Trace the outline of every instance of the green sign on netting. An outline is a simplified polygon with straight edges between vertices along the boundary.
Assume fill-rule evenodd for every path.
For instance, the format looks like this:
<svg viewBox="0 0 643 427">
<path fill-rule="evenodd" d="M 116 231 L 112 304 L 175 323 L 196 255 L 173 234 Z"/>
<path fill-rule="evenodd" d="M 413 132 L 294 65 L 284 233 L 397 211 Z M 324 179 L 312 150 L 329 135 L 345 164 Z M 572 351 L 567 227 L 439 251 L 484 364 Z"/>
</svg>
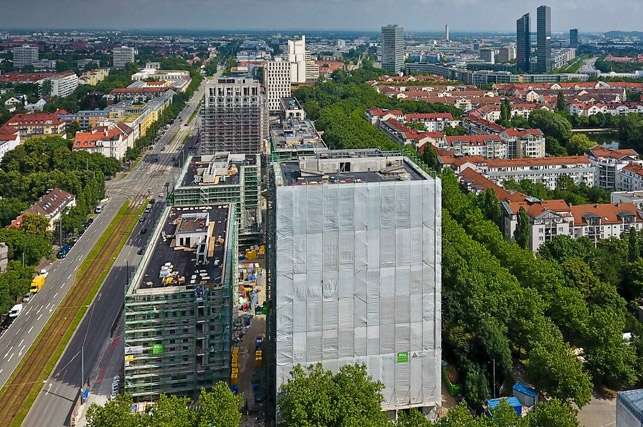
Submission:
<svg viewBox="0 0 643 427">
<path fill-rule="evenodd" d="M 397 363 L 405 363 L 409 361 L 409 353 L 407 352 L 398 352 L 397 355 Z"/>
<path fill-rule="evenodd" d="M 154 344 L 152 348 L 152 354 L 163 354 L 164 352 L 164 344 Z M 407 358 L 408 360 L 408 356 L 407 354 Z"/>
</svg>

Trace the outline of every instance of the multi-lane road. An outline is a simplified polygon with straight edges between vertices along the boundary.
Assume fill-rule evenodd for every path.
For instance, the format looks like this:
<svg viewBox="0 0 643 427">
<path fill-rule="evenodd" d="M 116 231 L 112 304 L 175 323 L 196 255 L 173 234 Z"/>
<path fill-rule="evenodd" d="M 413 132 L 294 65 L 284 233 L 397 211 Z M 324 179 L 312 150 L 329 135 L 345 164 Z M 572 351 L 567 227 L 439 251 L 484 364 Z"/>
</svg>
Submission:
<svg viewBox="0 0 643 427">
<path fill-rule="evenodd" d="M 107 182 L 108 201 L 104 210 L 79 240 L 66 258 L 53 264 L 46 284 L 11 326 L 0 340 L 0 347 L 9 349 L 5 358 L 0 361 L 0 381 L 4 383 L 69 289 L 79 265 L 127 199 L 133 206 L 140 206 L 147 198 L 155 198 L 157 202 L 144 223 L 138 223 L 128 241 L 116 260 L 110 272 L 48 380 L 44 383 L 41 391 L 24 422 L 23 426 L 58 426 L 69 425 L 74 403 L 83 381 L 82 377 L 87 380 L 92 369 L 98 362 L 106 343 L 110 341 L 110 331 L 120 315 L 127 278 L 133 271 L 141 257 L 137 251 L 146 244 L 149 234 L 140 234 L 142 228 L 153 229 L 152 224 L 162 211 L 164 196 L 168 190 L 166 183 L 173 184 L 178 172 L 171 157 L 183 159 L 183 141 L 186 136 L 197 131 L 198 115 L 190 125 L 185 125 L 202 98 L 205 90 L 205 81 L 193 96 L 172 126 L 124 178 Z"/>
</svg>

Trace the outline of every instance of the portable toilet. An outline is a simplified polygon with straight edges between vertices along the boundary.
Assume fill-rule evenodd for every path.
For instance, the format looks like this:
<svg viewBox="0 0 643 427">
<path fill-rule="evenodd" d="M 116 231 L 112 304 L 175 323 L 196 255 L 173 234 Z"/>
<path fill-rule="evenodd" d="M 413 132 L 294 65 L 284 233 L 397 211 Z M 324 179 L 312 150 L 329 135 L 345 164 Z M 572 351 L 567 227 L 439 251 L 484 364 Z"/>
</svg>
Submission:
<svg viewBox="0 0 643 427">
<path fill-rule="evenodd" d="M 529 386 L 520 382 L 516 382 L 513 387 L 513 396 L 517 398 L 523 406 L 529 407 L 536 406 L 537 402 L 537 398 L 538 394 L 536 390 Z"/>
</svg>

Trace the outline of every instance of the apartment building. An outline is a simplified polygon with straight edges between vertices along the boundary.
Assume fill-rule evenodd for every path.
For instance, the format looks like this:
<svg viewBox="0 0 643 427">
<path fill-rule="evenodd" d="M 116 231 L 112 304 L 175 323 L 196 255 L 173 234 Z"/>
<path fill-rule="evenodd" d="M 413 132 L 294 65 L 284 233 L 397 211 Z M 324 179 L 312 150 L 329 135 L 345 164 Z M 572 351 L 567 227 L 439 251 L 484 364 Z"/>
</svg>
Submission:
<svg viewBox="0 0 643 427">
<path fill-rule="evenodd" d="M 508 158 L 520 158 L 524 157 L 539 158 L 545 157 L 546 154 L 545 149 L 546 147 L 544 134 L 538 129 L 529 129 L 509 128 L 501 132 L 499 136 L 502 141 L 507 145 L 507 154 Z"/>
<path fill-rule="evenodd" d="M 491 134 L 485 135 L 446 136 L 446 149 L 454 151 L 455 155 L 470 156 L 479 155 L 489 159 L 503 159 L 507 158 L 507 144 L 502 141 L 498 135 Z"/>
<path fill-rule="evenodd" d="M 75 195 L 69 193 L 59 188 L 54 188 L 49 190 L 32 205 L 28 209 L 23 212 L 13 221 L 9 227 L 14 227 L 18 228 L 22 227 L 24 215 L 40 215 L 44 217 L 49 221 L 47 231 L 54 231 L 58 222 L 66 209 L 76 206 L 76 200 Z"/>
<path fill-rule="evenodd" d="M 20 69 L 28 65 L 32 65 L 34 63 L 39 60 L 39 51 L 38 47 L 34 46 L 23 45 L 23 46 L 14 47 L 12 51 L 13 55 L 13 64 L 14 68 Z"/>
<path fill-rule="evenodd" d="M 594 186 L 595 170 L 586 156 L 568 156 L 564 157 L 527 158 L 505 159 L 490 159 L 478 170 L 501 185 L 510 180 L 519 181 L 527 179 L 535 183 L 541 183 L 547 188 L 552 190 L 556 188 L 560 178 L 566 176 L 570 178 L 578 185 L 584 184 L 588 186 Z"/>
<path fill-rule="evenodd" d="M 0 127 L 0 161 L 7 152 L 12 150 L 17 147 L 20 143 L 20 130 L 11 126 L 5 125 Z"/>
<path fill-rule="evenodd" d="M 107 108 L 102 110 L 97 109 L 95 110 L 81 110 L 75 113 L 63 114 L 59 116 L 62 120 L 68 123 L 74 122 L 78 123 L 82 131 L 87 131 L 94 128 L 100 123 L 110 119 L 110 109 Z"/>
<path fill-rule="evenodd" d="M 77 132 L 73 143 L 72 150 L 83 150 L 92 153 L 99 153 L 107 157 L 112 157 L 122 161 L 125 156 L 127 148 L 132 148 L 134 145 L 134 130 L 124 123 L 105 122 L 89 131 L 85 132 Z"/>
<path fill-rule="evenodd" d="M 616 190 L 621 191 L 630 192 L 643 190 L 643 164 L 640 162 L 631 162 L 618 171 L 616 177 Z"/>
<path fill-rule="evenodd" d="M 124 319 L 124 391 L 132 395 L 135 401 L 155 400 L 162 394 L 172 394 L 196 399 L 202 388 L 210 389 L 218 382 L 230 379 L 233 312 L 233 302 L 236 297 L 237 250 L 234 205 L 219 204 L 207 206 L 178 206 L 166 207 L 157 223 L 149 225 L 151 237 L 147 248 L 130 281 L 126 286 L 123 315 Z"/>
<path fill-rule="evenodd" d="M 177 183 L 170 197 L 174 206 L 204 206 L 223 203 L 234 205 L 235 209 L 233 219 L 238 223 L 239 237 L 239 244 L 244 246 L 258 244 L 262 235 L 262 218 L 260 209 L 261 173 L 261 160 L 259 154 L 234 154 L 226 152 L 220 152 L 213 155 L 191 156 L 184 159 Z"/>
<path fill-rule="evenodd" d="M 428 132 L 443 132 L 446 126 L 455 127 L 458 123 L 453 117 L 451 113 L 418 113 L 414 114 L 405 114 L 405 122 L 418 122 L 423 124 Z"/>
<path fill-rule="evenodd" d="M 609 149 L 598 145 L 591 148 L 587 154 L 590 162 L 595 169 L 595 183 L 598 187 L 606 189 L 629 190 L 630 185 L 628 181 L 631 181 L 633 177 L 632 173 L 626 173 L 620 180 L 619 174 L 622 169 L 632 162 L 639 163 L 639 157 L 637 152 L 632 149 L 621 149 L 617 150 Z"/>
<path fill-rule="evenodd" d="M 120 68 L 124 68 L 127 63 L 131 63 L 135 62 L 135 56 L 137 52 L 136 48 L 125 46 L 113 48 L 113 67 L 118 69 Z"/>
<path fill-rule="evenodd" d="M 70 71 L 71 72 L 58 73 L 50 77 L 45 78 L 37 82 L 42 87 L 45 81 L 51 81 L 51 93 L 46 95 L 61 97 L 60 98 L 67 97 L 73 93 L 79 85 L 79 78 L 75 73 Z"/>
<path fill-rule="evenodd" d="M 397 411 L 415 407 L 427 415 L 435 412 L 440 402 L 441 314 L 441 184 L 399 153 L 368 149 L 329 151 L 301 157 L 295 162 L 271 163 L 268 168 L 267 246 L 274 249 L 267 252 L 268 277 L 267 300 L 273 309 L 268 317 L 266 347 L 271 357 L 267 362 L 271 374 L 269 394 L 275 400 L 278 388 L 287 381 L 294 366 L 321 363 L 324 368 L 336 372 L 345 364 L 364 363 L 370 376 L 384 384 L 381 408 L 385 411 Z"/>
<path fill-rule="evenodd" d="M 643 213 L 632 203 L 618 202 L 620 203 L 596 204 L 571 206 L 571 211 L 574 218 L 573 238 L 588 237 L 596 245 L 599 240 L 606 239 L 612 237 L 619 237 L 622 233 L 626 233 L 633 229 L 640 230 L 643 223 Z"/>
<path fill-rule="evenodd" d="M 290 62 L 285 61 L 281 58 L 275 58 L 275 60 L 266 62 L 263 71 L 263 81 L 266 92 L 267 102 L 269 112 L 275 112 L 280 110 L 282 98 L 291 97 L 291 81 L 290 70 L 291 66 Z"/>
<path fill-rule="evenodd" d="M 24 138 L 41 135 L 47 136 L 52 135 L 64 135 L 65 131 L 65 122 L 60 119 L 57 113 L 33 113 L 29 114 L 16 114 L 5 124 L 19 130 L 21 138 Z"/>
<path fill-rule="evenodd" d="M 200 154 L 213 154 L 217 152 L 222 152 L 256 154 L 262 151 L 263 143 L 268 135 L 268 108 L 266 98 L 258 81 L 247 78 L 239 78 L 223 77 L 213 82 L 207 81 L 202 111 L 202 121 Z"/>
</svg>

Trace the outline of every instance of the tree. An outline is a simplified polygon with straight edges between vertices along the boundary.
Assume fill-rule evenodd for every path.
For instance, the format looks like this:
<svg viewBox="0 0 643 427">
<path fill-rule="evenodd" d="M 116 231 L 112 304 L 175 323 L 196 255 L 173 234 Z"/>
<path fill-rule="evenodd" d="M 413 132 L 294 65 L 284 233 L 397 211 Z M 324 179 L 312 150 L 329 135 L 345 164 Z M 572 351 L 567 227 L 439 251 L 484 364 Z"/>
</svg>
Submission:
<svg viewBox="0 0 643 427">
<path fill-rule="evenodd" d="M 22 220 L 22 230 L 27 234 L 34 236 L 41 237 L 45 239 L 50 239 L 51 235 L 48 230 L 50 224 L 49 219 L 42 215 L 32 214 L 24 214 Z"/>
<path fill-rule="evenodd" d="M 422 153 L 422 159 L 427 166 L 433 170 L 437 170 L 439 164 L 438 161 L 438 157 L 436 149 L 431 144 L 427 144 L 424 148 L 424 150 Z"/>
<path fill-rule="evenodd" d="M 561 112 L 566 111 L 566 101 L 564 93 L 561 91 L 559 91 L 557 96 L 556 111 L 557 111 Z"/>
<path fill-rule="evenodd" d="M 303 369 L 299 364 L 291 372 L 291 379 L 280 387 L 281 398 L 279 403 L 284 426 L 300 426 L 304 427 L 323 426 L 387 426 L 391 423 L 381 409 L 383 384 L 374 381 L 367 375 L 365 365 L 347 365 L 340 368 L 340 372 L 334 375 L 329 371 L 325 371 L 320 363 Z"/>
<path fill-rule="evenodd" d="M 639 260 L 641 255 L 640 250 L 639 240 L 639 236 L 636 230 L 636 228 L 632 227 L 629 232 L 628 239 L 628 262 L 635 262 Z"/>
<path fill-rule="evenodd" d="M 523 423 L 525 427 L 541 427 L 545 426 L 568 427 L 578 427 L 577 412 L 579 412 L 570 405 L 555 398 L 546 403 L 542 402 L 537 406 L 535 411 L 529 412 Z"/>
<path fill-rule="evenodd" d="M 52 96 L 51 95 L 53 88 L 53 82 L 49 79 L 45 79 L 40 86 L 39 96 L 44 96 Z"/>
<path fill-rule="evenodd" d="M 526 249 L 528 247 L 529 241 L 530 222 L 527 213 L 522 205 L 519 210 L 516 229 L 514 233 L 514 239 L 518 245 L 522 248 Z"/>
<path fill-rule="evenodd" d="M 572 135 L 567 144 L 567 151 L 572 155 L 584 155 L 592 147 L 597 144 L 590 140 L 585 134 L 575 133 L 577 134 Z"/>
<path fill-rule="evenodd" d="M 68 126 L 67 124 L 66 132 L 68 136 L 72 139 L 75 137 L 76 133 L 81 131 L 80 124 L 76 121 L 72 121 Z"/>
<path fill-rule="evenodd" d="M 495 224 L 500 227 L 502 219 L 502 214 L 499 202 L 494 189 L 490 187 L 484 192 L 483 211 L 487 219 L 491 220 Z"/>
<path fill-rule="evenodd" d="M 528 120 L 531 127 L 535 129 L 539 129 L 543 132 L 545 136 L 550 136 L 556 138 L 556 140 L 564 144 L 571 138 L 572 134 L 571 130 L 572 128 L 568 120 L 554 112 L 543 109 L 537 109 L 531 113 Z"/>
<path fill-rule="evenodd" d="M 87 423 L 88 427 L 111 427 L 115 426 L 124 427 L 141 427 L 144 425 L 141 421 L 141 415 L 137 414 L 131 414 L 131 409 L 133 402 L 131 395 L 118 395 L 111 401 L 102 406 L 96 404 L 92 404 L 87 411 Z"/>
<path fill-rule="evenodd" d="M 217 427 L 238 427 L 241 420 L 241 414 L 238 409 L 243 405 L 243 396 L 233 393 L 225 382 L 218 382 L 211 392 L 207 392 L 202 388 L 199 400 L 200 411 L 196 415 L 197 421 L 195 425 L 199 427 L 210 427 L 215 421 Z"/>
</svg>

